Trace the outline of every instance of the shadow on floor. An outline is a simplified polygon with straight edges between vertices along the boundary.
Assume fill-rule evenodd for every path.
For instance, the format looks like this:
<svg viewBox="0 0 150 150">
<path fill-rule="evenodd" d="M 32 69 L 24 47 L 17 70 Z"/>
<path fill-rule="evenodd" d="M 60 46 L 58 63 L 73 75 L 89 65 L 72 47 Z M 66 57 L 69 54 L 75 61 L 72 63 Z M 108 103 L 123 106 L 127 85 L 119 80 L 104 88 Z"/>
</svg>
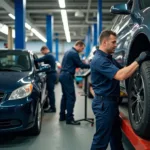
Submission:
<svg viewBox="0 0 150 150">
<path fill-rule="evenodd" d="M 35 136 L 31 136 L 30 137 L 29 132 L 20 132 L 18 133 L 6 133 L 8 134 L 4 133 L 0 133 L 0 148 L 13 147 L 16 145 L 19 146 L 17 145 L 22 145 L 22 146 L 24 145 L 33 143 L 36 138 Z"/>
</svg>

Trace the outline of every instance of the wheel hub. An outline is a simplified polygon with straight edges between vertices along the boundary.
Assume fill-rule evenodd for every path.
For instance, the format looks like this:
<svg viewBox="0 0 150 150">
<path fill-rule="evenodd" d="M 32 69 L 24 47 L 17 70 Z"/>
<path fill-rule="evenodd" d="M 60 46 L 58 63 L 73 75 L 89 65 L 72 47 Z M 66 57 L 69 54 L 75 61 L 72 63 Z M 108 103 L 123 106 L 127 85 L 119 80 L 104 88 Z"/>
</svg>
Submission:
<svg viewBox="0 0 150 150">
<path fill-rule="evenodd" d="M 139 93 L 137 93 L 137 103 L 140 103 L 141 102 L 141 98 Z"/>
</svg>

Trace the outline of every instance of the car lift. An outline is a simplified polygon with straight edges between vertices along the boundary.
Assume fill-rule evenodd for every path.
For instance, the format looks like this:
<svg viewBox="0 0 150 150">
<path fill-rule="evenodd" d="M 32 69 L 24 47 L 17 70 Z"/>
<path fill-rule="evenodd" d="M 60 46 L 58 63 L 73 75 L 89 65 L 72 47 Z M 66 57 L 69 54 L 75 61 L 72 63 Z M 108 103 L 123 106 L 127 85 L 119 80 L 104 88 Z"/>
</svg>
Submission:
<svg viewBox="0 0 150 150">
<path fill-rule="evenodd" d="M 126 117 L 125 116 L 122 112 L 120 112 L 120 116 L 122 123 L 122 127 L 121 127 L 123 132 L 128 139 L 132 145 L 136 150 L 150 150 L 150 140 L 146 140 L 141 138 L 137 135 L 136 135 L 131 126 L 129 119 Z"/>
</svg>

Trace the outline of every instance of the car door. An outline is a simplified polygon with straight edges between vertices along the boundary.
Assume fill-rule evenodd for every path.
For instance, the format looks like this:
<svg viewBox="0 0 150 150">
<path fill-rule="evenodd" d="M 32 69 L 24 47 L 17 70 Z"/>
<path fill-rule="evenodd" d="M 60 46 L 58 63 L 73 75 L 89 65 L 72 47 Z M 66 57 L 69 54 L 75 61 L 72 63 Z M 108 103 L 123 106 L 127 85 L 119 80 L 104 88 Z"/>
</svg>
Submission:
<svg viewBox="0 0 150 150">
<path fill-rule="evenodd" d="M 45 100 L 46 102 L 47 94 L 46 79 L 46 73 L 42 72 L 40 73 L 35 73 L 35 79 L 37 83 L 40 88 L 41 96 L 41 103 L 44 104 Z M 40 67 L 41 63 L 35 63 L 35 60 L 34 62 L 34 66 L 35 70 L 38 70 Z M 38 58 L 36 54 L 33 55 L 33 60 L 37 59 Z"/>
</svg>

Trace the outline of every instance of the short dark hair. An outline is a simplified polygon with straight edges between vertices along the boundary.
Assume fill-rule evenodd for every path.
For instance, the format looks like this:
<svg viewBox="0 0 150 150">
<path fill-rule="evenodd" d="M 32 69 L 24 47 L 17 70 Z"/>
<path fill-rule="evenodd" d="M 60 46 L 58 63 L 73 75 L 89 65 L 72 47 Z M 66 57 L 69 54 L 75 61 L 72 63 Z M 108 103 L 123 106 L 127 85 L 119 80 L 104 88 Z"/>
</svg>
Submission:
<svg viewBox="0 0 150 150">
<path fill-rule="evenodd" d="M 101 32 L 99 39 L 100 44 L 101 44 L 104 38 L 109 38 L 111 34 L 112 35 L 116 37 L 117 36 L 116 33 L 110 30 L 105 30 Z"/>
<path fill-rule="evenodd" d="M 80 45 L 81 46 L 85 46 L 84 42 L 81 40 L 79 40 L 75 42 L 75 46 Z"/>
<path fill-rule="evenodd" d="M 42 46 L 41 49 L 42 52 L 44 50 L 49 48 L 46 46 Z"/>
</svg>

